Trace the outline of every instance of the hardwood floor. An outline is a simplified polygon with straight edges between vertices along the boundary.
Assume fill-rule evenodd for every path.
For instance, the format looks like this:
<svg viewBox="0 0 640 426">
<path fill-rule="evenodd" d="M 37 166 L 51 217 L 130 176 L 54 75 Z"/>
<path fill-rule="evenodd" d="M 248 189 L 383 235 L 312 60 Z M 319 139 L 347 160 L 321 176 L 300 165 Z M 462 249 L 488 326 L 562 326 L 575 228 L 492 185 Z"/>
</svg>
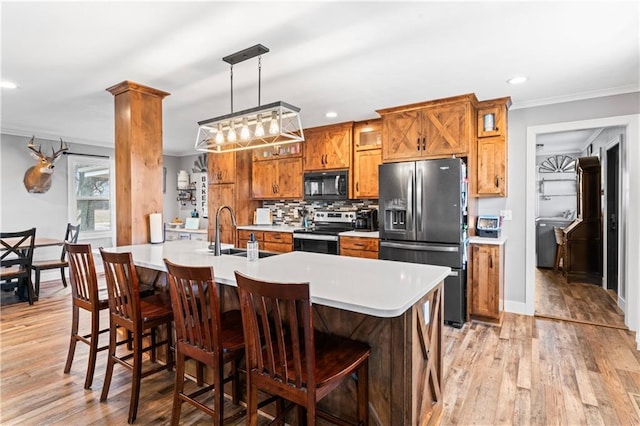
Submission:
<svg viewBox="0 0 640 426">
<path fill-rule="evenodd" d="M 584 283 L 567 283 L 566 278 L 559 272 L 549 269 L 542 269 L 536 268 L 536 291 L 535 316 L 563 319 L 612 327 L 627 329 L 624 322 L 624 314 L 609 293 L 600 286 Z"/>
<path fill-rule="evenodd" d="M 461 329 L 444 327 L 444 378 L 443 392 L 445 411 L 441 421 L 442 425 L 536 425 L 565 424 L 640 425 L 640 420 L 628 392 L 640 394 L 640 353 L 635 348 L 633 334 L 625 330 L 570 322 L 556 321 L 506 313 L 501 327 L 469 322 Z M 108 400 L 104 404 L 99 402 L 106 362 L 104 352 L 99 353 L 93 389 L 83 390 L 88 349 L 79 343 L 70 375 L 63 374 L 71 316 L 69 289 L 64 289 L 58 281 L 42 283 L 41 300 L 31 307 L 25 303 L 2 307 L 0 314 L 0 423 L 4 425 L 25 424 L 126 424 L 130 387 L 130 371 L 116 367 Z M 173 380 L 172 372 L 143 378 L 137 424 L 168 424 L 170 420 Z M 185 404 L 181 424 L 211 424 L 209 417 Z M 245 424 L 243 418 L 234 424 Z"/>
</svg>

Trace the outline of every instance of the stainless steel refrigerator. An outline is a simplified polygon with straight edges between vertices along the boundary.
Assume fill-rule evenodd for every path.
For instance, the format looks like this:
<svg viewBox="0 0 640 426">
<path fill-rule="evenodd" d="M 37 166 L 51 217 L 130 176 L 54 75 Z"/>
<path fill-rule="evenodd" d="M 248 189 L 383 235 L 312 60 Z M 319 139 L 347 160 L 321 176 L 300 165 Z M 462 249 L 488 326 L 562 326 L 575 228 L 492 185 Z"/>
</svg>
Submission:
<svg viewBox="0 0 640 426">
<path fill-rule="evenodd" d="M 444 322 L 457 327 L 462 327 L 466 319 L 466 251 L 467 229 L 467 185 L 466 166 L 461 159 L 456 158 L 381 164 L 379 168 L 380 259 L 446 266 L 453 268 L 451 273 L 444 281 Z"/>
</svg>

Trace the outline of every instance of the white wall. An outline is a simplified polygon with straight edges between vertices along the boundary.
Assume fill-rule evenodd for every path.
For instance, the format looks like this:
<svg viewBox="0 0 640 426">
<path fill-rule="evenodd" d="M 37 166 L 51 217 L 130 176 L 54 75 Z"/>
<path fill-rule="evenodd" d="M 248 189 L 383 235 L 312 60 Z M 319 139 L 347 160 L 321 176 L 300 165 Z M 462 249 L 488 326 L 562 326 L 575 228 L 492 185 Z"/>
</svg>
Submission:
<svg viewBox="0 0 640 426">
<path fill-rule="evenodd" d="M 503 233 L 508 239 L 506 244 L 505 283 L 505 306 L 508 311 L 525 313 L 526 295 L 526 208 L 535 209 L 535 204 L 529 207 L 527 203 L 527 161 L 535 161 L 535 147 L 533 147 L 533 158 L 527 158 L 527 128 L 534 126 L 626 115 L 640 113 L 640 92 L 618 95 L 537 107 L 518 109 L 513 109 L 509 112 L 508 129 L 508 198 L 499 198 L 479 199 L 479 214 L 498 214 L 500 210 L 509 209 L 513 214 L 513 220 L 503 223 Z M 628 158 L 631 169 L 640 163 L 640 154 L 638 150 L 638 140 L 632 140 L 630 136 Z M 640 191 L 630 192 L 630 206 L 640 205 Z M 636 247 L 628 254 L 640 260 L 640 250 Z M 639 281 L 640 277 L 636 271 L 628 279 Z M 640 214 L 639 207 L 635 207 L 636 214 Z"/>
</svg>

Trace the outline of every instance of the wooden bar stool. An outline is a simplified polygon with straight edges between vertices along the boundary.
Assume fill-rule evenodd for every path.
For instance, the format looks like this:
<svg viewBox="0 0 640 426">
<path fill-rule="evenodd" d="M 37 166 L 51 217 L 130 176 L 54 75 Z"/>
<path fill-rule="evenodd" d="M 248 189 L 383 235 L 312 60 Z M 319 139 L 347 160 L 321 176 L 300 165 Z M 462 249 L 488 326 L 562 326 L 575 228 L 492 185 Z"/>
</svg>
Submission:
<svg viewBox="0 0 640 426">
<path fill-rule="evenodd" d="M 296 405 L 306 410 L 306 423 L 311 426 L 316 425 L 316 415 L 339 425 L 349 424 L 368 425 L 368 363 L 370 347 L 366 344 L 345 338 L 318 332 L 313 330 L 312 311 L 308 283 L 279 283 L 259 281 L 246 276 L 236 271 L 245 340 L 245 348 L 247 371 L 247 425 L 257 425 L 257 390 L 261 389 L 273 395 L 277 395 L 293 403 L 273 421 L 281 421 L 288 410 Z M 357 372 L 357 423 L 350 423 L 318 409 L 316 403 L 343 382 L 352 379 L 352 375 Z M 298 422 L 304 422 L 303 412 L 298 409 Z M 262 340 L 261 335 L 271 337 Z"/>
<path fill-rule="evenodd" d="M 177 265 L 164 258 L 168 273 L 168 278 L 176 332 L 176 379 L 174 393 L 172 416 L 172 425 L 179 424 L 182 402 L 188 402 L 213 417 L 213 425 L 221 425 L 226 422 L 238 419 L 246 414 L 246 409 L 224 419 L 224 383 L 232 381 L 232 395 L 234 404 L 239 404 L 239 362 L 244 356 L 244 342 L 241 313 L 238 309 L 221 313 L 217 287 L 211 267 L 192 267 Z M 203 364 L 211 367 L 213 371 L 213 383 L 190 394 L 184 392 L 186 358 L 195 359 L 198 363 L 198 369 Z M 213 410 L 194 398 L 212 390 L 215 391 Z M 223 378 L 226 363 L 231 363 L 231 371 L 229 377 Z"/>
<path fill-rule="evenodd" d="M 131 253 L 113 253 L 104 251 L 101 246 L 100 253 L 103 260 L 108 290 L 110 327 L 109 354 L 104 384 L 101 395 L 100 400 L 104 402 L 107 398 L 115 362 L 132 370 L 132 384 L 128 422 L 134 423 L 137 413 L 141 379 L 164 369 L 169 371 L 173 368 L 172 339 L 172 330 L 171 326 L 173 315 L 168 297 L 158 294 L 140 299 L 140 288 Z M 166 365 L 160 365 L 143 372 L 142 367 L 142 358 L 143 352 L 151 351 L 151 361 L 156 362 L 155 352 L 157 348 L 164 345 L 167 347 L 167 360 Z M 116 327 L 121 327 L 131 333 L 133 343 L 132 348 L 133 352 L 117 356 Z M 157 342 L 156 335 L 157 327 L 166 326 L 166 339 Z M 150 337 L 151 342 L 149 346 L 143 347 L 143 339 L 146 335 Z"/>
<path fill-rule="evenodd" d="M 89 346 L 89 358 L 84 388 L 89 390 L 93 379 L 97 353 L 107 349 L 108 345 L 98 347 L 99 334 L 110 331 L 108 327 L 100 330 L 100 311 L 109 308 L 107 288 L 99 289 L 94 260 L 90 244 L 79 244 L 65 243 L 65 251 L 68 257 L 69 273 L 72 295 L 72 321 L 70 342 L 67 359 L 64 370 L 65 375 L 70 372 L 77 342 L 81 341 Z M 91 315 L 91 332 L 86 335 L 78 335 L 80 308 L 88 311 Z"/>
</svg>

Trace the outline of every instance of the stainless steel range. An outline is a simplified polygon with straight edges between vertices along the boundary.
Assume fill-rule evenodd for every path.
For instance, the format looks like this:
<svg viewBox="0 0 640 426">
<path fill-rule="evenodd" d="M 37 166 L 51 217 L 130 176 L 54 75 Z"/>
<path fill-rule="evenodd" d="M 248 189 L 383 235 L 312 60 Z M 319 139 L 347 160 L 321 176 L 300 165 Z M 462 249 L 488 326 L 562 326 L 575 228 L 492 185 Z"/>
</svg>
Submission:
<svg viewBox="0 0 640 426">
<path fill-rule="evenodd" d="M 314 215 L 314 225 L 309 228 L 301 229 L 293 231 L 294 247 L 294 251 L 302 251 L 329 254 L 339 254 L 339 234 L 353 229 L 353 223 L 356 218 L 356 211 L 316 211 Z"/>
</svg>

